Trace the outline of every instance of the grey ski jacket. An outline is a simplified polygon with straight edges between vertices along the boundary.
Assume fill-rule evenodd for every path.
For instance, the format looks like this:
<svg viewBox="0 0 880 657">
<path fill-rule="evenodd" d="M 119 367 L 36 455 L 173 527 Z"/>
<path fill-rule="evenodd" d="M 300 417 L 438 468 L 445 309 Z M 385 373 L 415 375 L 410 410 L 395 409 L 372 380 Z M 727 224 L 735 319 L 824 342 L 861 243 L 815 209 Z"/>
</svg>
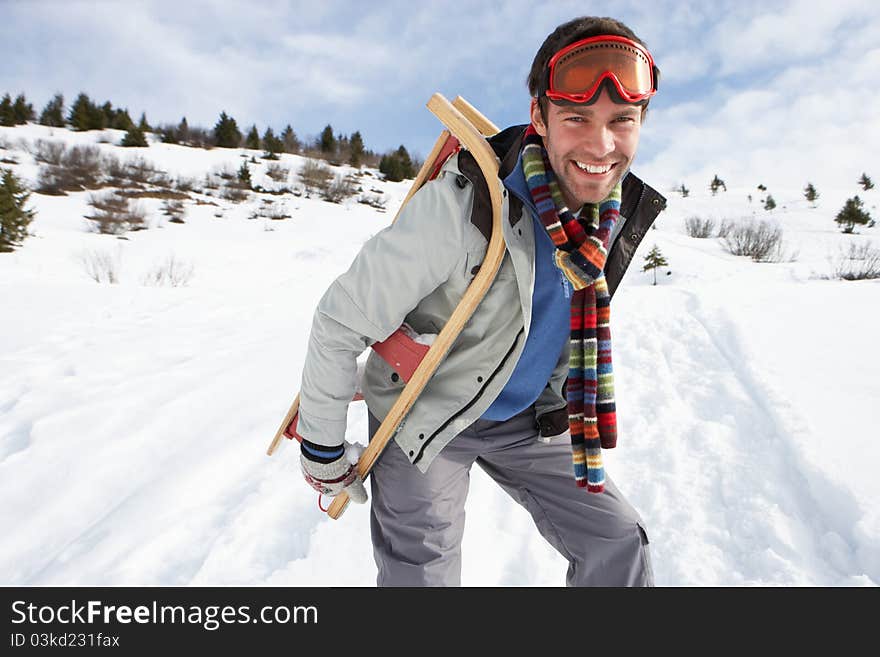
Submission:
<svg viewBox="0 0 880 657">
<path fill-rule="evenodd" d="M 357 356 L 375 342 L 385 340 L 406 321 L 418 333 L 439 333 L 461 299 L 484 258 L 491 229 L 491 211 L 486 183 L 471 155 L 463 151 L 446 161 L 438 178 L 427 183 L 410 199 L 397 221 L 368 240 L 348 270 L 333 282 L 317 305 L 302 375 L 298 432 L 314 443 L 333 446 L 344 440 L 348 405 L 356 390 Z M 505 255 L 492 286 L 394 435 L 396 444 L 423 473 L 444 446 L 485 412 L 506 384 L 520 356 L 530 328 L 534 279 L 535 236 L 529 211 L 500 182 L 516 163 L 525 126 L 514 126 L 492 139 L 496 152 L 504 152 L 499 179 L 490 182 L 502 186 Z M 622 229 L 610 249 L 605 271 L 612 296 L 643 237 L 665 204 L 665 199 L 631 173 L 624 179 L 621 212 Z M 560 435 L 569 428 L 563 387 L 568 375 L 568 350 L 566 346 L 548 383 L 534 405 L 542 436 Z M 383 359 L 371 351 L 363 374 L 362 391 L 369 410 L 383 420 L 406 384 Z"/>
</svg>

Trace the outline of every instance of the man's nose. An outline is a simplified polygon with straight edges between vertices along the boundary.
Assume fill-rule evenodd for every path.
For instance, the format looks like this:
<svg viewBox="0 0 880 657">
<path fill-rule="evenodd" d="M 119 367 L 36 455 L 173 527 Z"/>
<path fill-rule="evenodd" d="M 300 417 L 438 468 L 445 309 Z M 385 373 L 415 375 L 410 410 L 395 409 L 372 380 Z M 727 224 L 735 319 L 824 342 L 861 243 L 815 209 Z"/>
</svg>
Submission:
<svg viewBox="0 0 880 657">
<path fill-rule="evenodd" d="M 586 146 L 589 154 L 599 160 L 604 158 L 615 150 L 615 144 L 614 133 L 606 125 L 595 125 L 589 134 Z"/>
</svg>

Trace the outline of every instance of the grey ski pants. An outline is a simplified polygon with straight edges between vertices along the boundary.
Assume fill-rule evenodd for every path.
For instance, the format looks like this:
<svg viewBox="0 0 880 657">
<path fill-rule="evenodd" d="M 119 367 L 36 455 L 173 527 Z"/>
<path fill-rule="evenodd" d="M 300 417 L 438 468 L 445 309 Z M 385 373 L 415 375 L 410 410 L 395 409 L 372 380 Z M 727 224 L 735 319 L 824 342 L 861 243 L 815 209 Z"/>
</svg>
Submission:
<svg viewBox="0 0 880 657">
<path fill-rule="evenodd" d="M 566 579 L 567 586 L 654 586 L 647 536 L 642 519 L 606 475 L 605 493 L 592 494 L 574 485 L 570 441 L 566 435 L 549 443 L 539 442 L 534 406 L 505 421 L 478 420 L 452 440 L 434 460 L 425 475 L 411 464 L 396 444 L 387 445 L 371 472 L 371 531 L 379 586 L 461 586 L 461 549 L 470 469 L 474 462 L 531 514 L 539 532 L 569 563 Z M 381 423 L 369 413 L 369 433 L 372 438 Z"/>
</svg>

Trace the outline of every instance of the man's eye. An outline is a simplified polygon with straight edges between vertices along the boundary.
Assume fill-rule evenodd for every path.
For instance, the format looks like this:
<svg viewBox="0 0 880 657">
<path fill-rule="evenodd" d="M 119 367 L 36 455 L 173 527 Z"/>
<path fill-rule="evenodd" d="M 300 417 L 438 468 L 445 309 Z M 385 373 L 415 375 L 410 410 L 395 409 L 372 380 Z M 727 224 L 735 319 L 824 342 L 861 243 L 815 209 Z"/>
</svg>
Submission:
<svg viewBox="0 0 880 657">
<path fill-rule="evenodd" d="M 617 121 L 621 123 L 631 122 L 634 123 L 635 121 L 634 117 L 624 116 L 620 116 L 622 117 L 617 117 Z"/>
</svg>

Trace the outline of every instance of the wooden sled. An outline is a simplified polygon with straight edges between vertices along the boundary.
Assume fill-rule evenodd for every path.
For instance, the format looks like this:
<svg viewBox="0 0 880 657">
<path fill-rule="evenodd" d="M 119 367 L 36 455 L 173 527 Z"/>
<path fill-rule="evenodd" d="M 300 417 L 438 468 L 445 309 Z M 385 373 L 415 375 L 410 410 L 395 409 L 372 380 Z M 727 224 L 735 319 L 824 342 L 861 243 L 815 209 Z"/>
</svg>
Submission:
<svg viewBox="0 0 880 657">
<path fill-rule="evenodd" d="M 431 346 L 416 343 L 403 327 L 382 342 L 371 347 L 399 373 L 406 385 L 359 459 L 357 471 L 364 481 L 383 450 L 489 289 L 502 262 L 505 250 L 502 232 L 502 196 L 498 185 L 492 183 L 497 179 L 499 166 L 494 152 L 484 137 L 498 133 L 498 128 L 460 96 L 451 103 L 439 93 L 433 95 L 426 105 L 445 126 L 429 155 L 426 159 L 393 221 L 396 221 L 405 205 L 424 183 L 436 177 L 445 161 L 461 147 L 471 152 L 488 183 L 492 212 L 492 231 L 485 258 L 478 273 L 470 284 L 461 301 Z M 300 397 L 298 393 L 266 452 L 271 456 L 284 438 L 302 440 L 296 432 Z M 349 502 L 348 494 L 344 491 L 334 498 L 326 512 L 331 518 L 339 519 Z"/>
</svg>

